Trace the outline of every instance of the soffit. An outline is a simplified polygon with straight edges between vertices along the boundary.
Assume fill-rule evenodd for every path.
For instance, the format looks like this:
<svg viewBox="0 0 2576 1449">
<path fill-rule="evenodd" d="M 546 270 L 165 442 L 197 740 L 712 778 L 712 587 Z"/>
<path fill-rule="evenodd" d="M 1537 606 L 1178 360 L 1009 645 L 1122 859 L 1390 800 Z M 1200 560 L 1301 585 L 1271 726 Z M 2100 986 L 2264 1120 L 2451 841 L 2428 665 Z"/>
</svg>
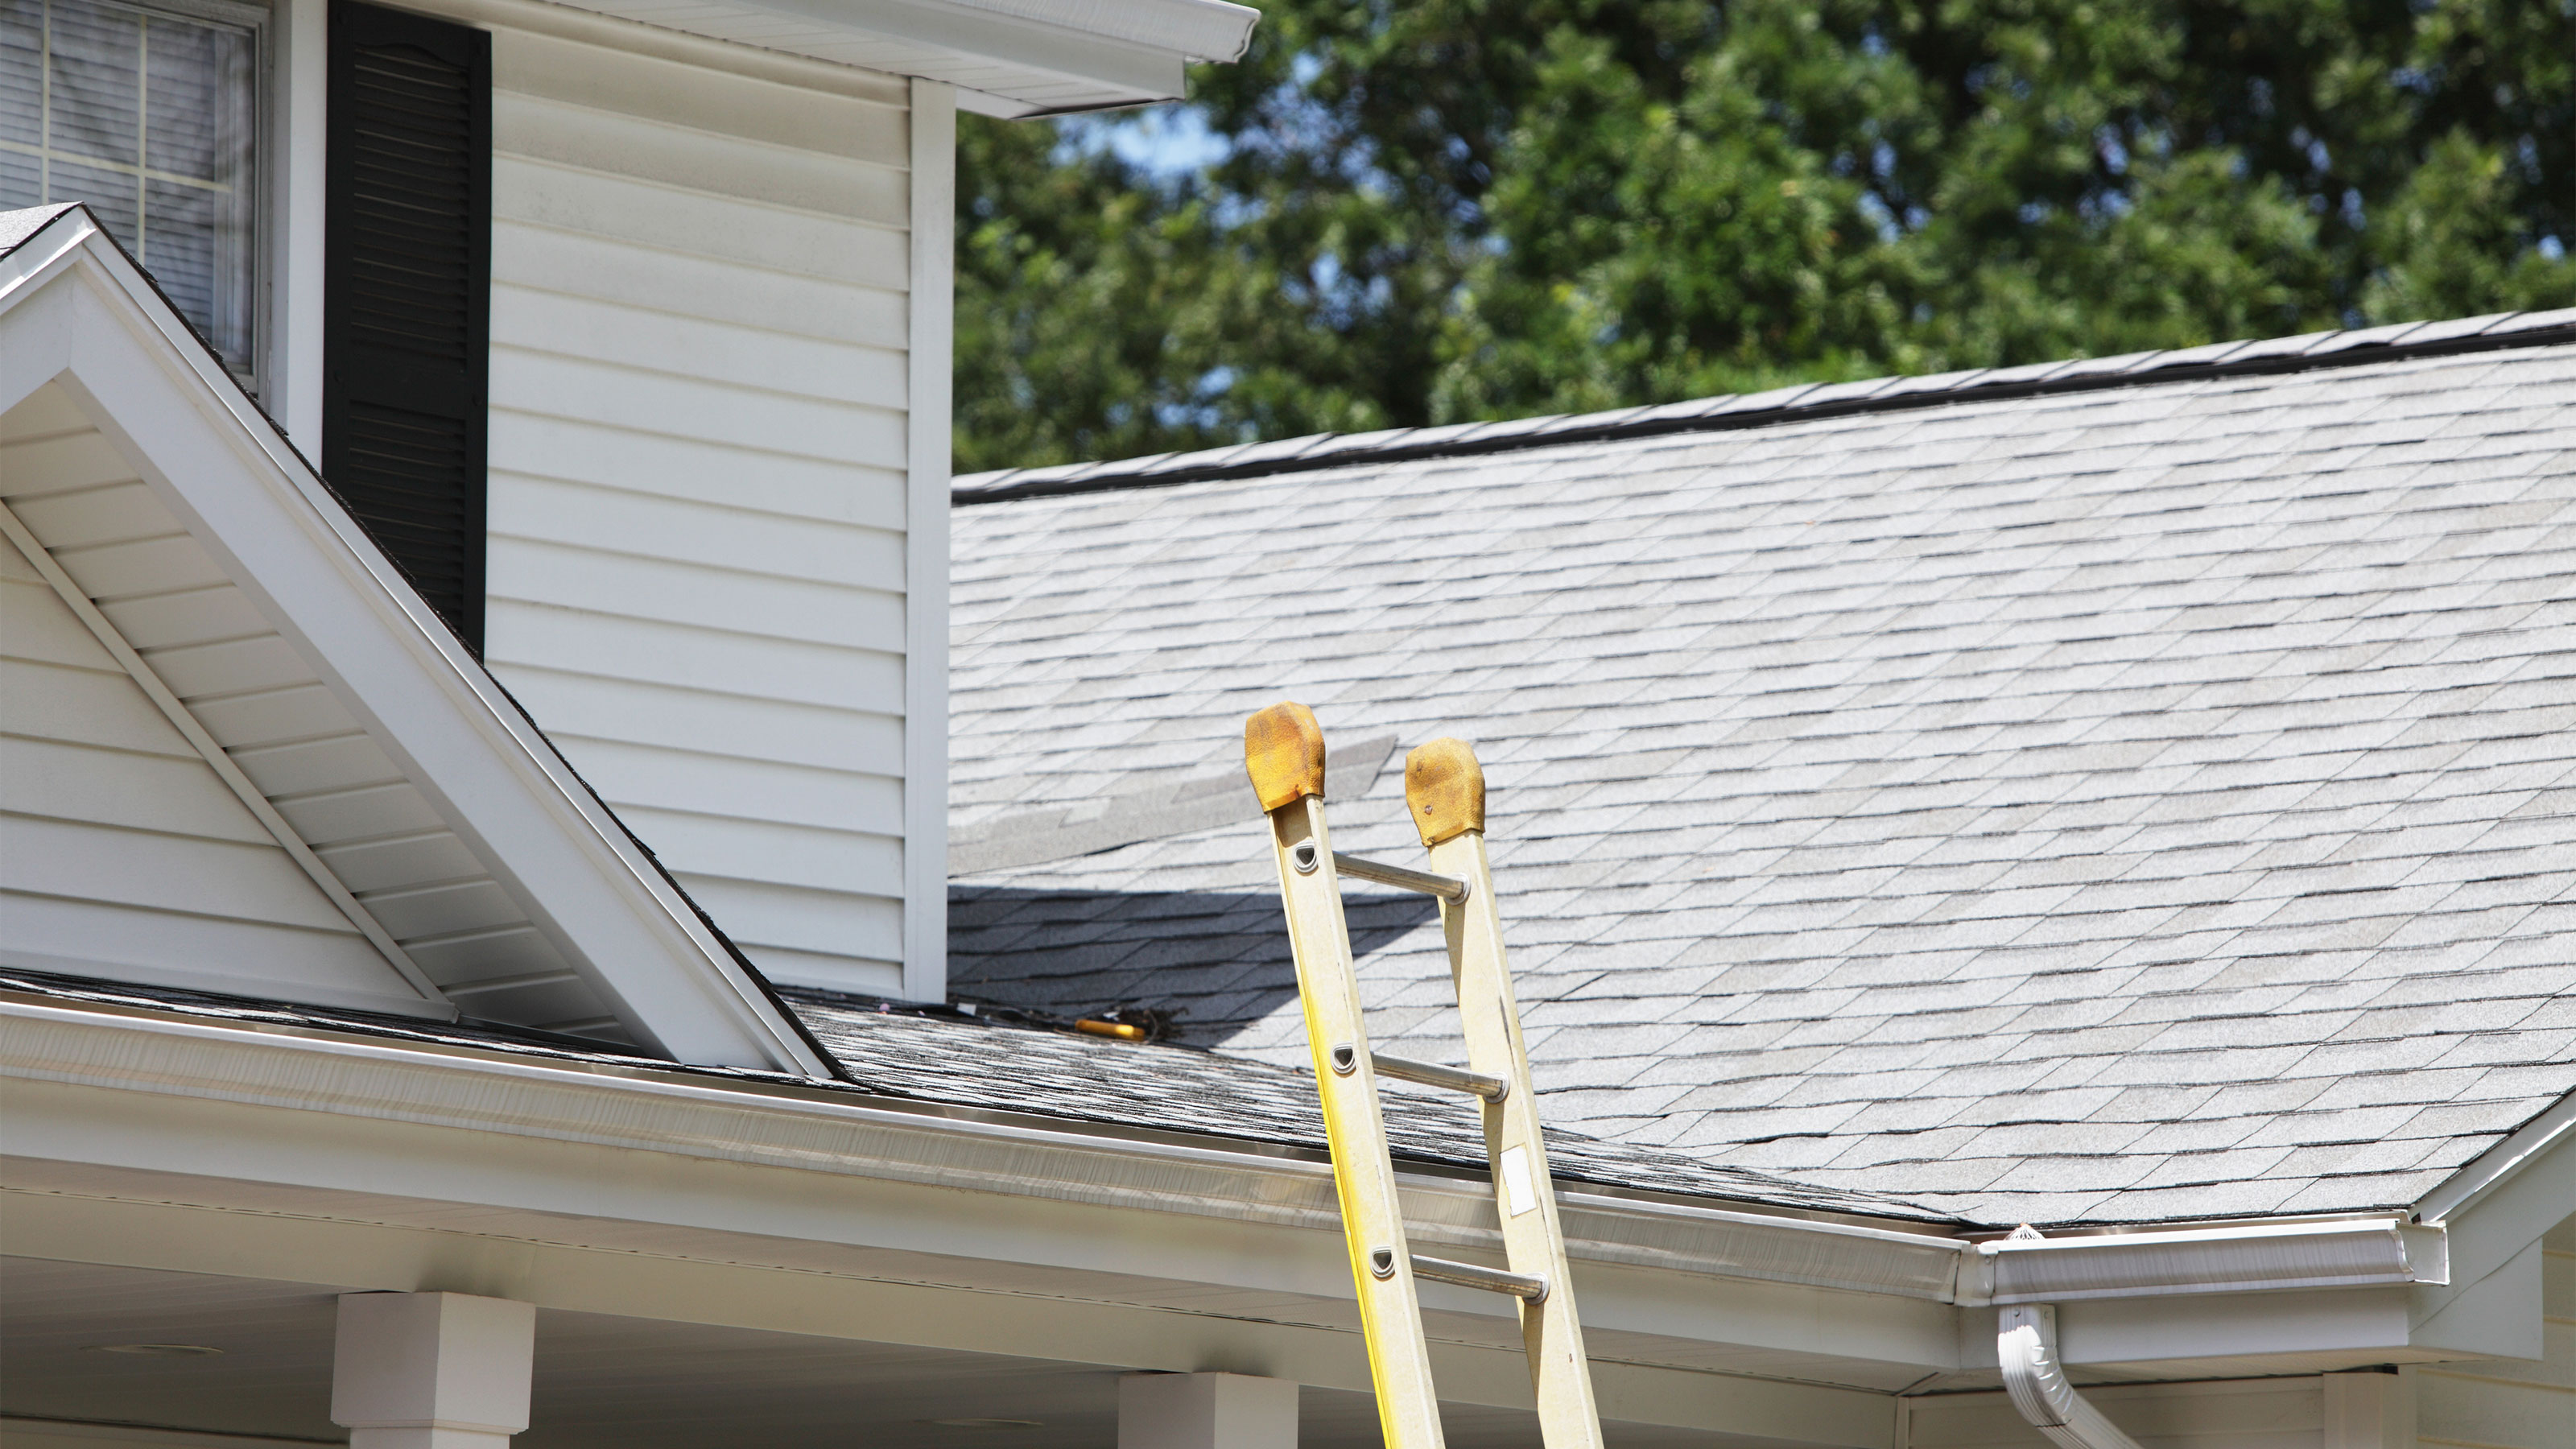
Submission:
<svg viewBox="0 0 2576 1449">
<path fill-rule="evenodd" d="M 1057 0 L 585 0 L 576 8 L 677 31 L 871 70 L 943 81 L 961 87 L 967 108 L 1004 116 L 1092 110 L 1176 99 L 1185 94 L 1184 63 L 1193 60 L 1232 61 L 1242 53 L 1258 13 L 1220 0 L 1155 0 L 1124 4 L 1072 4 Z"/>
</svg>

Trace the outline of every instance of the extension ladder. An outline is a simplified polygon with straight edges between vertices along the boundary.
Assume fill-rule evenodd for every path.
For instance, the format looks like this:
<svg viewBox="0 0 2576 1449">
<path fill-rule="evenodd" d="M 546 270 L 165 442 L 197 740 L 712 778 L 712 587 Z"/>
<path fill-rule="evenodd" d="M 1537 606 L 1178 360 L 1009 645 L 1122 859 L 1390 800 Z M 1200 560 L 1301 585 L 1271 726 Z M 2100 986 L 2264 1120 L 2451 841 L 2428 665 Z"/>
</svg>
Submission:
<svg viewBox="0 0 2576 1449">
<path fill-rule="evenodd" d="M 1425 1278 L 1517 1298 L 1545 1449 L 1602 1449 L 1602 1439 L 1514 997 L 1505 962 L 1484 840 L 1484 779 L 1470 745 L 1439 739 L 1410 752 L 1406 762 L 1406 799 L 1433 868 L 1426 872 L 1334 853 L 1323 808 L 1326 751 L 1320 729 L 1305 706 L 1285 702 L 1252 715 L 1246 725 L 1246 766 L 1272 828 L 1283 898 L 1386 1449 L 1440 1449 L 1443 1441 L 1415 1278 Z M 1509 1271 L 1409 1253 L 1375 1078 L 1383 1076 L 1465 1093 L 1478 1098 Z M 1438 898 L 1469 1059 L 1466 1069 L 1388 1057 L 1369 1049 L 1338 881 L 1343 875 L 1399 887 Z"/>
</svg>

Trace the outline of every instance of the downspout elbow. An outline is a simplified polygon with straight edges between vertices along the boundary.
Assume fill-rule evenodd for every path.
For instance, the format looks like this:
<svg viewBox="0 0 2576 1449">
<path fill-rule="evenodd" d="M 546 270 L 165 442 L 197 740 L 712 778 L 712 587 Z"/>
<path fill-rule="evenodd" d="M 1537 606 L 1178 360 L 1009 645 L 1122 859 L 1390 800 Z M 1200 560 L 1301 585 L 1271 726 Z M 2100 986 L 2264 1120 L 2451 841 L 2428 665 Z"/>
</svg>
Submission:
<svg viewBox="0 0 2576 1449">
<path fill-rule="evenodd" d="M 2054 1307 L 2042 1304 L 1999 1308 L 1998 1353 L 2006 1389 L 2020 1415 L 2062 1449 L 2140 1449 L 2140 1445 L 2073 1389 L 2059 1361 Z"/>
</svg>

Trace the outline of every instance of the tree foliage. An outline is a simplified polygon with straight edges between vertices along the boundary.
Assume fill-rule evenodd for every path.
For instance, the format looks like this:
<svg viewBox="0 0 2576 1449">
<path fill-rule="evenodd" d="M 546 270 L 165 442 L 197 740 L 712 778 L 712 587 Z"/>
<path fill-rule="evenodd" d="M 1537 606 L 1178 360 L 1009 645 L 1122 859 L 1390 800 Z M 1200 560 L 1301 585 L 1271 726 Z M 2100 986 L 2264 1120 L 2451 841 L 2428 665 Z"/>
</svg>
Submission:
<svg viewBox="0 0 2576 1449">
<path fill-rule="evenodd" d="M 960 470 L 1151 453 L 1241 440 L 1615 407 L 1826 379 L 1984 367 L 2576 300 L 2576 0 L 1276 0 L 1240 64 L 1196 68 L 1191 100 L 1155 123 L 1205 133 L 1204 163 L 1183 170 L 1131 160 L 1134 120 L 961 121 L 957 373 Z"/>
</svg>

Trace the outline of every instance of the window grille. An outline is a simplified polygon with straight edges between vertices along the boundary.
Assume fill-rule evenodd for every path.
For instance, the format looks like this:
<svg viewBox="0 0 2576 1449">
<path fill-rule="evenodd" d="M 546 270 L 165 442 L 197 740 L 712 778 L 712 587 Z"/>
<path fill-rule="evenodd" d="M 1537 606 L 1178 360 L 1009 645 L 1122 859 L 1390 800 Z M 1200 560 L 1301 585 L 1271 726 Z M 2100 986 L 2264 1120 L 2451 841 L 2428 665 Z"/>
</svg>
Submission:
<svg viewBox="0 0 2576 1449">
<path fill-rule="evenodd" d="M 252 22 L 212 18 L 223 6 L 145 7 L 94 0 L 0 0 L 0 210 L 74 200 L 87 203 L 236 373 L 247 375 L 252 365 L 257 261 L 254 238 L 257 34 Z"/>
</svg>

